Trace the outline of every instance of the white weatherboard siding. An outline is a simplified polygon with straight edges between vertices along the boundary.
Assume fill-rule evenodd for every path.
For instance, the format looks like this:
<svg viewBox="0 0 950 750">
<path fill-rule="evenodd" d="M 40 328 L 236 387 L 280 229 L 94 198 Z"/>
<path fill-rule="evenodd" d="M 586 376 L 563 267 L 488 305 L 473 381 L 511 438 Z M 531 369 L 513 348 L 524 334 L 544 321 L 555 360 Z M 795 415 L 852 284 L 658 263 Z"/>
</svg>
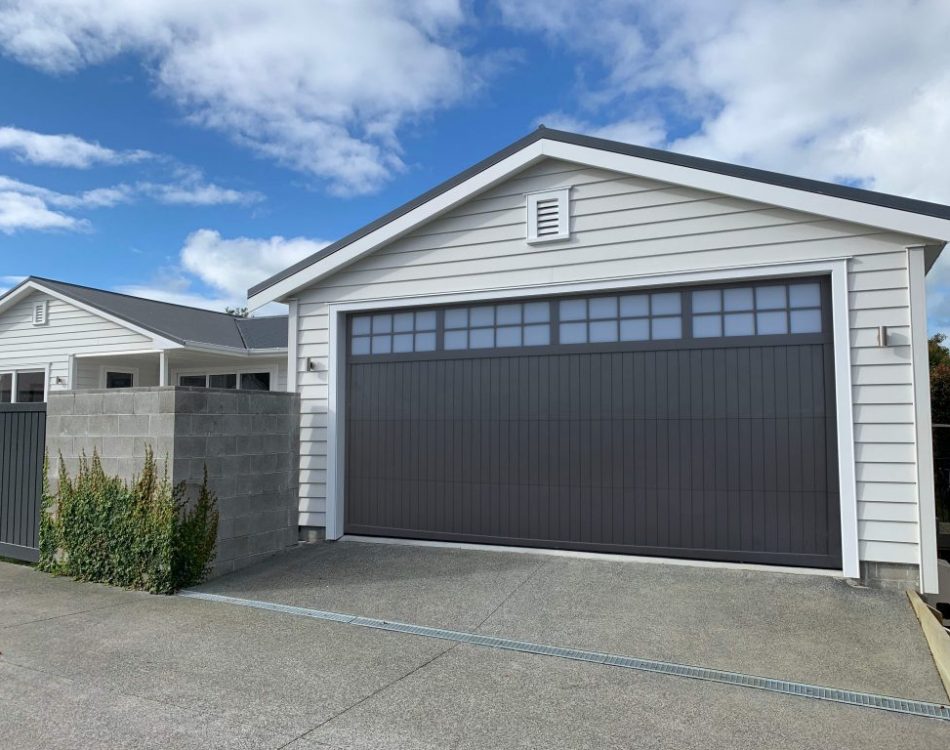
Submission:
<svg viewBox="0 0 950 750">
<path fill-rule="evenodd" d="M 152 340 L 115 323 L 48 295 L 36 291 L 0 314 L 0 371 L 39 369 L 49 368 L 49 390 L 64 390 L 69 388 L 69 355 L 78 352 L 85 354 L 107 354 L 153 348 Z M 32 304 L 42 300 L 48 301 L 48 323 L 36 327 L 32 323 Z M 98 388 L 99 373 L 96 367 L 95 377 Z"/>
<path fill-rule="evenodd" d="M 864 560 L 918 564 L 918 521 L 907 246 L 921 244 L 919 239 L 766 205 L 548 159 L 297 294 L 297 380 L 302 399 L 300 525 L 324 526 L 326 509 L 328 302 L 412 298 L 438 294 L 517 288 L 634 276 L 742 267 L 753 265 L 849 257 L 849 298 L 860 558 Z M 571 186 L 572 240 L 533 246 L 525 243 L 525 193 Z M 891 347 L 877 345 L 877 327 L 889 326 Z M 307 371 L 307 358 L 316 360 L 317 371 Z"/>
</svg>

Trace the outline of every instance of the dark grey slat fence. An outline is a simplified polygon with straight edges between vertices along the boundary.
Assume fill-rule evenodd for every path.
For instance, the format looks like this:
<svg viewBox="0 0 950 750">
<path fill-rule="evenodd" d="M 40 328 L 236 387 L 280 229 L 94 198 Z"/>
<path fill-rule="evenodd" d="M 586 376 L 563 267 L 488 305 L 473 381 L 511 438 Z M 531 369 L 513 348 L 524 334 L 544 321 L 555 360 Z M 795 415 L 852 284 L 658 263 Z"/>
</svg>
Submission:
<svg viewBox="0 0 950 750">
<path fill-rule="evenodd" d="M 26 404 L 0 404 L 0 556 L 34 562 L 38 560 L 39 526 L 42 493 L 42 476 L 46 428 L 46 403 L 30 403 Z"/>
</svg>

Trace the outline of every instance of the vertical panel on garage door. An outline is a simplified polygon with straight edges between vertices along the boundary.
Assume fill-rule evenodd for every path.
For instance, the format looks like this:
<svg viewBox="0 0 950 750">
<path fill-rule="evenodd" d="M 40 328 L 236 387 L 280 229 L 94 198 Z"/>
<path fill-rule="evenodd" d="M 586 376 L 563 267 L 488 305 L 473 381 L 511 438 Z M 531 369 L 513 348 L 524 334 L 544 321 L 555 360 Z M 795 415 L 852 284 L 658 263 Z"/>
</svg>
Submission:
<svg viewBox="0 0 950 750">
<path fill-rule="evenodd" d="M 348 365 L 346 432 L 345 531 L 352 533 L 816 566 L 840 565 L 832 348 L 823 333 L 628 342 L 471 350 L 449 354 L 441 350 L 352 356 Z M 442 334 L 441 313 L 431 325 Z"/>
</svg>

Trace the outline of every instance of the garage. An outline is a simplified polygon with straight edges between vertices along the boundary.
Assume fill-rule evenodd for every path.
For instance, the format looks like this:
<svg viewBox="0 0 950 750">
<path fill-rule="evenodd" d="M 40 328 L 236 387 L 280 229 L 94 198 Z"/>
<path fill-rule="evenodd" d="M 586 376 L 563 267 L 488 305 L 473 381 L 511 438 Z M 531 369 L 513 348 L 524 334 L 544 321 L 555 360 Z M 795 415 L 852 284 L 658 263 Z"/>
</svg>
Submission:
<svg viewBox="0 0 950 750">
<path fill-rule="evenodd" d="M 346 323 L 344 532 L 352 534 L 830 568 L 841 568 L 832 328 L 827 276 L 693 286 L 641 288 L 579 295 L 483 301 L 437 307 L 402 307 L 349 314 Z"/>
</svg>

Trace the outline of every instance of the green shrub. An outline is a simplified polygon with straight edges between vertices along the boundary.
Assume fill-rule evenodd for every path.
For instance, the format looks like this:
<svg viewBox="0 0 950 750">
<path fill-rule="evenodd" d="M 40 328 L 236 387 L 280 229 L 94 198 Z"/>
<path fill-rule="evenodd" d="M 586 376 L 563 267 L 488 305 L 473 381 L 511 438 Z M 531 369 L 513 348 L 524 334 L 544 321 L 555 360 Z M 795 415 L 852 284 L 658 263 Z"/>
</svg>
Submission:
<svg viewBox="0 0 950 750">
<path fill-rule="evenodd" d="M 185 502 L 185 483 L 173 486 L 166 475 L 160 478 L 151 449 L 147 449 L 143 472 L 130 483 L 105 474 L 96 451 L 90 461 L 83 455 L 75 478 L 70 477 L 60 455 L 58 491 L 52 495 L 45 480 L 40 532 L 40 568 L 52 573 L 155 593 L 169 593 L 200 582 L 208 573 L 215 554 L 218 519 L 215 496 L 208 487 L 207 470 L 195 503 Z"/>
</svg>

